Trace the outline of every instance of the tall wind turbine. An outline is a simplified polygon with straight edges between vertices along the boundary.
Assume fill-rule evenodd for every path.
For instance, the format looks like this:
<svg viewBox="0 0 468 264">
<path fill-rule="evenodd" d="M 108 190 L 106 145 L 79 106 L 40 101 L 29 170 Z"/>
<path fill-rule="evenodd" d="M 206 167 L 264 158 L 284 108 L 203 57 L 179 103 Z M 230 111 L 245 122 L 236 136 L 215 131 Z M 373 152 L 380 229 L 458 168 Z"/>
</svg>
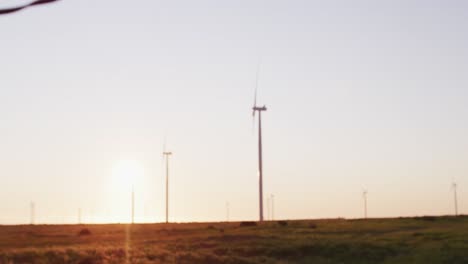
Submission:
<svg viewBox="0 0 468 264">
<path fill-rule="evenodd" d="M 169 156 L 172 155 L 172 152 L 166 151 L 164 145 L 164 148 L 163 155 L 166 160 L 166 223 L 168 223 L 169 209 Z"/>
<path fill-rule="evenodd" d="M 364 208 L 364 218 L 366 218 L 366 220 L 368 216 L 367 215 L 367 190 L 364 190 L 363 192 Z"/>
<path fill-rule="evenodd" d="M 258 112 L 259 132 L 258 134 L 259 138 L 258 142 L 258 146 L 259 152 L 258 150 L 259 170 L 259 220 L 262 221 L 264 220 L 263 213 L 263 171 L 262 148 L 262 137 L 261 116 L 262 112 L 267 110 L 266 106 L 265 105 L 261 107 L 257 106 L 257 102 L 256 101 L 257 97 L 258 79 L 259 70 L 257 67 L 256 82 L 255 93 L 254 97 L 253 114 L 254 119 L 255 117 L 256 112 Z"/>
<path fill-rule="evenodd" d="M 458 214 L 458 207 L 457 190 L 457 183 L 453 182 L 452 185 L 453 190 L 454 194 L 454 202 L 455 216 L 459 215 Z"/>
</svg>

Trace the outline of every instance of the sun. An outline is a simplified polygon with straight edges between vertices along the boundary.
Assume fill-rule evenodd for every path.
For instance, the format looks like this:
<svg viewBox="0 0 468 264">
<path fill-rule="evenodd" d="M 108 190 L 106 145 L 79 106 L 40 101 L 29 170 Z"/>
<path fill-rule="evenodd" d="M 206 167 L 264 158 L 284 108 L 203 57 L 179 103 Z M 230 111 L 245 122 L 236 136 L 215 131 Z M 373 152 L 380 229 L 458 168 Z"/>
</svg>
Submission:
<svg viewBox="0 0 468 264">
<path fill-rule="evenodd" d="M 134 203 L 136 209 L 135 216 L 141 215 L 141 209 L 137 205 L 142 202 L 144 198 L 143 194 L 145 189 L 145 170 L 142 162 L 138 160 L 124 159 L 120 160 L 114 160 L 111 164 L 107 179 L 102 192 L 102 200 L 100 216 L 100 222 L 119 223 L 126 223 L 131 222 L 132 208 Z"/>
<path fill-rule="evenodd" d="M 112 172 L 112 179 L 115 186 L 126 188 L 132 188 L 142 177 L 144 173 L 143 167 L 138 161 L 134 160 L 120 160 L 113 165 Z"/>
</svg>

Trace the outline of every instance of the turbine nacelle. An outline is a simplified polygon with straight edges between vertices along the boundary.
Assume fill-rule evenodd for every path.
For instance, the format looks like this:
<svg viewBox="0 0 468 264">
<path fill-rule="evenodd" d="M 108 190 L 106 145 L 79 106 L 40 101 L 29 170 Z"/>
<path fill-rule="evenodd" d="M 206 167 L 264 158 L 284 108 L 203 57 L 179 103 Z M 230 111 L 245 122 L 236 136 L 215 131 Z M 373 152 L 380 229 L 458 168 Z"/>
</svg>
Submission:
<svg viewBox="0 0 468 264">
<path fill-rule="evenodd" d="M 253 109 L 253 116 L 255 116 L 255 112 L 257 111 L 261 112 L 259 111 L 266 111 L 267 109 L 265 105 L 262 107 L 255 106 L 251 109 Z"/>
</svg>

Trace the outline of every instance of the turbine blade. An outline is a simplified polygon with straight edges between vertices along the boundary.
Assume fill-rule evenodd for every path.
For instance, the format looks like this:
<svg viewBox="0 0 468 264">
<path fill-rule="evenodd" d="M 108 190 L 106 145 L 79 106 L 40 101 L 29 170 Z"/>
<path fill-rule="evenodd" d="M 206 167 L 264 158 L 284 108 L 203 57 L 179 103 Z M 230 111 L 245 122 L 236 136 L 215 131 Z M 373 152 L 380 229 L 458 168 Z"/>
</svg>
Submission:
<svg viewBox="0 0 468 264">
<path fill-rule="evenodd" d="M 257 81 L 256 84 L 254 94 L 254 100 L 253 107 L 256 107 L 257 93 Z"/>
<path fill-rule="evenodd" d="M 253 112 L 252 121 L 252 134 L 254 134 L 255 130 L 255 111 Z"/>
<path fill-rule="evenodd" d="M 164 162 L 165 154 L 164 154 L 166 151 L 166 136 L 164 136 L 163 145 L 161 155 L 161 166 L 164 167 Z"/>
<path fill-rule="evenodd" d="M 30 4 L 30 6 L 35 5 L 45 4 L 55 2 L 60 0 L 39 0 L 37 1 L 36 1 Z"/>
<path fill-rule="evenodd" d="M 32 3 L 17 7 L 4 9 L 0 9 L 0 15 L 5 14 L 7 14 L 19 11 L 25 8 L 36 5 L 46 4 L 58 1 L 60 0 L 39 0 L 32 2 Z"/>
<path fill-rule="evenodd" d="M 254 98 L 254 102 L 253 106 L 255 107 L 257 106 L 256 102 L 257 104 L 257 95 L 259 80 L 260 64 L 260 58 L 259 61 L 257 65 L 255 81 L 255 87 Z"/>
<path fill-rule="evenodd" d="M 253 110 L 252 115 L 252 133 L 254 132 L 255 128 L 255 116 L 257 104 L 257 95 L 259 80 L 260 68 L 261 62 L 261 58 L 260 56 L 257 64 L 255 80 L 254 98 L 254 102 L 252 110 Z"/>
<path fill-rule="evenodd" d="M 4 9 L 0 9 L 0 15 L 4 14 L 8 14 L 11 13 L 16 12 L 25 8 L 27 8 L 23 6 L 23 7 L 12 8 Z"/>
</svg>

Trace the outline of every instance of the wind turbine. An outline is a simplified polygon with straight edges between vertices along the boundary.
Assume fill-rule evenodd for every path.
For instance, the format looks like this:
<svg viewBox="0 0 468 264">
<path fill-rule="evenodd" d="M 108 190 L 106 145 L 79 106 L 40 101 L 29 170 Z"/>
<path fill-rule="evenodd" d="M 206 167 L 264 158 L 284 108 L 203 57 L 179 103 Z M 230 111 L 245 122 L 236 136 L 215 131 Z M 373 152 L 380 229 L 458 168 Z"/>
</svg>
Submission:
<svg viewBox="0 0 468 264">
<path fill-rule="evenodd" d="M 263 171 L 262 148 L 262 135 L 261 118 L 261 114 L 262 112 L 267 110 L 266 106 L 265 105 L 261 107 L 257 106 L 257 101 L 256 103 L 257 96 L 258 82 L 259 68 L 257 68 L 256 81 L 255 93 L 254 97 L 253 114 L 253 118 L 255 118 L 256 111 L 258 114 L 259 130 L 258 135 L 259 139 L 258 142 L 258 146 L 259 152 L 258 150 L 259 168 L 259 220 L 262 221 L 264 220 L 263 213 Z"/>
<path fill-rule="evenodd" d="M 364 218 L 367 219 L 367 192 L 368 194 L 367 190 L 364 190 L 362 196 L 363 194 L 364 206 Z"/>
<path fill-rule="evenodd" d="M 166 160 L 166 223 L 168 223 L 169 209 L 169 156 L 173 155 L 172 154 L 172 152 L 166 151 L 165 144 L 164 142 L 164 145 L 163 156 Z"/>
<path fill-rule="evenodd" d="M 270 211 L 271 213 L 271 203 L 270 203 L 271 201 L 269 196 L 267 196 L 267 214 L 266 218 L 267 222 L 269 220 L 271 220 L 271 216 Z"/>
<path fill-rule="evenodd" d="M 455 216 L 458 216 L 458 207 L 457 190 L 457 184 L 458 183 L 454 182 L 453 181 L 452 186 L 454 193 L 454 204 L 455 212 Z"/>
<path fill-rule="evenodd" d="M 82 212 L 81 208 L 78 208 L 78 224 L 82 224 L 82 220 L 80 219 L 82 219 L 81 214 L 82 216 Z"/>
<path fill-rule="evenodd" d="M 230 206 L 229 202 L 226 202 L 226 222 L 229 222 L 230 220 Z"/>
<path fill-rule="evenodd" d="M 270 198 L 271 202 L 271 219 L 273 222 L 274 218 L 274 196 L 272 193 Z"/>
</svg>

